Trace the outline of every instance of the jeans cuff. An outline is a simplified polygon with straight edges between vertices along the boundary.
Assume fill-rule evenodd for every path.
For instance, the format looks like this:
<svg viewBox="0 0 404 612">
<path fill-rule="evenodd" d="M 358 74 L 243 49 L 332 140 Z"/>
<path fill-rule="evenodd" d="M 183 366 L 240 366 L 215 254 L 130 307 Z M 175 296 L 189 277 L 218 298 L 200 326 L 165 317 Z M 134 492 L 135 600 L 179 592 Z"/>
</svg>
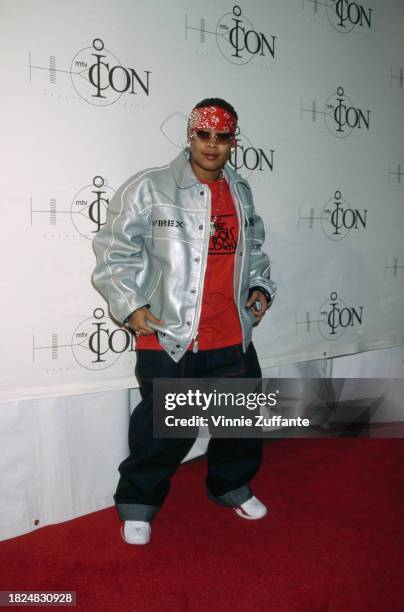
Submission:
<svg viewBox="0 0 404 612">
<path fill-rule="evenodd" d="M 160 509 L 160 506 L 154 506 L 141 504 L 119 503 L 116 506 L 118 513 L 122 521 L 131 520 L 137 521 L 135 520 L 150 522 L 152 521 Z"/>
<path fill-rule="evenodd" d="M 239 506 L 253 496 L 253 493 L 248 485 L 244 485 L 238 488 L 221 495 L 215 496 L 208 489 L 208 497 L 213 501 L 221 505 L 230 507 Z"/>
</svg>

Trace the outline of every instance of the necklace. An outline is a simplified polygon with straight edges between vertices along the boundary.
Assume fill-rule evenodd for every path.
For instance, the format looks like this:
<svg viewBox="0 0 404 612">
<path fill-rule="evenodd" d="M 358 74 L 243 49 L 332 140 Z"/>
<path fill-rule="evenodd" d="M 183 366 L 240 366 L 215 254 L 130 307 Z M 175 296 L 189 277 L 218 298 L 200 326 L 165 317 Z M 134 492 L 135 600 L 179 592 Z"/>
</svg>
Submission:
<svg viewBox="0 0 404 612">
<path fill-rule="evenodd" d="M 213 237 L 218 229 L 218 225 L 217 221 L 220 216 L 220 213 L 222 201 L 222 196 L 224 176 L 223 170 L 222 169 L 218 178 L 218 185 L 219 183 L 218 189 L 216 214 L 210 221 L 210 236 Z"/>
</svg>

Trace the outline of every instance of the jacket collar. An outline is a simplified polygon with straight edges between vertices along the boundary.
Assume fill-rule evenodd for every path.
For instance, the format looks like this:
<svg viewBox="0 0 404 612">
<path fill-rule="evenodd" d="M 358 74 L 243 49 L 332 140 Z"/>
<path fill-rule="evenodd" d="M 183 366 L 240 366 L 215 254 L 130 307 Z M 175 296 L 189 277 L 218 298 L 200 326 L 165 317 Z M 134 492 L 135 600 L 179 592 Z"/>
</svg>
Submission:
<svg viewBox="0 0 404 612">
<path fill-rule="evenodd" d="M 178 188 L 186 188 L 198 184 L 198 180 L 192 170 L 191 164 L 189 163 L 190 153 L 189 147 L 186 147 L 170 164 L 171 170 Z M 229 164 L 226 164 L 224 168 L 224 174 L 229 183 L 233 184 L 237 182 L 241 182 L 246 183 L 246 181 L 236 172 L 231 168 Z"/>
<path fill-rule="evenodd" d="M 172 173 L 174 177 L 176 183 L 179 188 L 185 188 L 190 187 L 198 183 L 198 179 L 193 172 L 189 160 L 190 153 L 189 148 L 185 148 L 170 164 Z"/>
</svg>

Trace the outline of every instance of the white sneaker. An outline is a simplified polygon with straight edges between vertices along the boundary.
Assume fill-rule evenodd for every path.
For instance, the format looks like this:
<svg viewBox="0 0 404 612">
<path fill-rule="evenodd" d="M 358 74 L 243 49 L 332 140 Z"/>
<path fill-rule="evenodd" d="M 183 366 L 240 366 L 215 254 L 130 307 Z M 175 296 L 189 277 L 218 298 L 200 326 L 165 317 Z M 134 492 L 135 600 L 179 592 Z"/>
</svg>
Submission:
<svg viewBox="0 0 404 612">
<path fill-rule="evenodd" d="M 123 538 L 126 543 L 134 545 L 142 545 L 147 544 L 150 540 L 151 528 L 149 522 L 141 521 L 136 521 L 128 520 L 124 522 L 124 525 L 121 529 L 121 533 Z"/>
<path fill-rule="evenodd" d="M 257 520 L 262 518 L 266 515 L 268 511 L 265 505 L 261 502 L 254 496 L 253 496 L 238 507 L 234 507 L 235 512 L 241 517 L 248 520 Z"/>
</svg>

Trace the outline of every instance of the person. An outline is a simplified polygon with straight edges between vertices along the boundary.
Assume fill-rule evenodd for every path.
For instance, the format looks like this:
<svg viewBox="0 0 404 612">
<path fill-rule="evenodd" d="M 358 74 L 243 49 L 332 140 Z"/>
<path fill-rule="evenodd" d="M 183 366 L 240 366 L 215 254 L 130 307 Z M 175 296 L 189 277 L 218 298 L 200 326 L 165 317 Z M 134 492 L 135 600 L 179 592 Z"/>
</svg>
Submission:
<svg viewBox="0 0 404 612">
<path fill-rule="evenodd" d="M 106 222 L 93 241 L 97 262 L 92 278 L 94 286 L 107 300 L 112 317 L 136 334 L 136 374 L 140 387 L 141 401 L 133 411 L 129 423 L 129 457 L 119 465 L 120 478 L 114 498 L 123 525 L 122 536 L 129 544 L 146 544 L 150 538 L 150 524 L 161 507 L 169 490 L 171 477 L 194 443 L 194 439 L 153 438 L 153 378 L 182 378 L 225 377 L 261 378 L 261 370 L 251 338 L 253 326 L 261 321 L 274 297 L 277 288 L 270 276 L 269 258 L 261 249 L 265 235 L 263 222 L 255 212 L 250 186 L 227 162 L 234 146 L 238 117 L 232 105 L 219 98 L 208 98 L 195 105 L 189 117 L 187 131 L 188 145 L 169 165 L 140 171 L 124 183 L 110 201 Z M 233 439 L 211 438 L 207 450 L 208 472 L 206 482 L 209 499 L 234 509 L 240 517 L 252 520 L 264 517 L 268 509 L 253 495 L 249 483 L 258 470 L 262 456 L 262 438 Z"/>
</svg>

